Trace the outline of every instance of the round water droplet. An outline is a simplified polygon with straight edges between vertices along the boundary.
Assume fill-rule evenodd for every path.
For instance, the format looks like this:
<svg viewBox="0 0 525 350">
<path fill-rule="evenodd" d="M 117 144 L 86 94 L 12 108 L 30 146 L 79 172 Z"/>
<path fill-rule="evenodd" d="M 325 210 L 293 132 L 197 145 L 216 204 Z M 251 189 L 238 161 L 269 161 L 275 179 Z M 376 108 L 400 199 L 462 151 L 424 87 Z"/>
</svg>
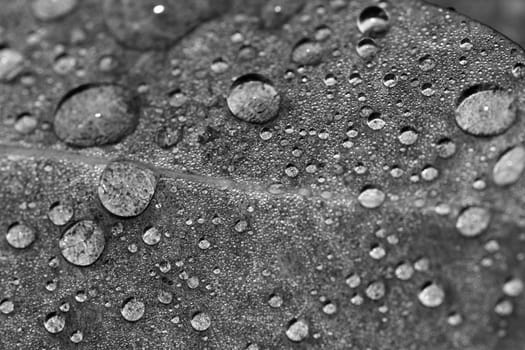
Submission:
<svg viewBox="0 0 525 350">
<path fill-rule="evenodd" d="M 69 262 L 78 266 L 88 266 L 94 263 L 99 258 L 103 251 L 105 246 L 105 240 L 103 231 L 94 221 L 88 220 L 84 220 L 75 224 L 65 231 L 59 242 L 59 247 L 64 258 Z"/>
<path fill-rule="evenodd" d="M 79 330 L 77 330 L 72 333 L 70 337 L 71 342 L 75 343 L 76 344 L 80 343 L 83 339 L 83 333 Z"/>
<path fill-rule="evenodd" d="M 305 320 L 301 319 L 297 320 L 293 320 L 289 325 L 287 330 L 286 331 L 286 335 L 288 339 L 294 342 L 300 342 L 304 340 L 308 337 L 309 333 L 309 328 L 308 324 Z"/>
<path fill-rule="evenodd" d="M 422 71 L 426 72 L 432 70 L 436 65 L 436 61 L 429 55 L 425 55 L 419 59 L 419 67 Z"/>
<path fill-rule="evenodd" d="M 18 133 L 23 134 L 29 134 L 33 132 L 36 128 L 38 125 L 38 119 L 34 116 L 30 114 L 26 113 L 23 114 L 19 116 L 18 116 L 14 125 L 14 128 Z"/>
<path fill-rule="evenodd" d="M 463 92 L 458 104 L 456 111 L 456 121 L 458 126 L 465 132 L 475 136 L 495 136 L 506 132 L 514 123 L 517 117 L 517 113 L 518 109 L 515 97 L 509 93 L 500 89 L 494 87 L 482 85 L 478 85 L 470 88 Z"/>
<path fill-rule="evenodd" d="M 48 217 L 53 224 L 57 226 L 62 226 L 69 222 L 72 218 L 74 214 L 73 207 L 67 204 L 63 204 L 59 202 L 54 202 L 51 206 L 48 212 Z"/>
<path fill-rule="evenodd" d="M 240 120 L 251 123 L 265 123 L 275 118 L 279 111 L 281 101 L 281 97 L 271 82 L 267 79 L 257 74 L 249 74 L 239 77 L 233 84 L 227 100 L 228 106 L 232 114 Z"/>
<path fill-rule="evenodd" d="M 6 239 L 10 246 L 14 247 L 12 248 L 22 249 L 26 248 L 32 244 L 36 238 L 35 231 L 31 228 L 23 224 L 15 223 L 9 227 L 6 235 Z"/>
<path fill-rule="evenodd" d="M 500 186 L 506 186 L 511 185 L 517 182 L 523 173 L 525 169 L 525 148 L 522 146 L 516 146 L 503 154 L 499 159 L 495 165 L 493 171 L 493 177 L 494 183 Z"/>
<path fill-rule="evenodd" d="M 376 42 L 371 38 L 363 38 L 357 43 L 356 50 L 359 56 L 364 59 L 366 60 L 370 60 L 374 58 L 379 50 L 379 48 Z"/>
<path fill-rule="evenodd" d="M 4 299 L 0 301 L 0 311 L 1 313 L 6 315 L 12 313 L 14 310 L 14 302 L 9 299 Z"/>
<path fill-rule="evenodd" d="M 403 128 L 400 133 L 398 137 L 399 141 L 404 145 L 410 146 L 416 143 L 418 139 L 419 135 L 418 134 L 414 129 L 410 128 Z"/>
<path fill-rule="evenodd" d="M 153 227 L 151 227 L 146 229 L 142 237 L 145 244 L 150 245 L 150 246 L 158 244 L 160 241 L 162 236 L 160 232 L 157 228 Z"/>
<path fill-rule="evenodd" d="M 128 161 L 116 161 L 107 165 L 100 178 L 98 189 L 98 196 L 103 206 L 110 212 L 115 215 L 123 217 L 132 217 L 141 214 L 148 206 L 155 192 L 157 181 L 153 171 Z"/>
<path fill-rule="evenodd" d="M 66 320 L 64 316 L 54 312 L 52 313 L 47 315 L 44 322 L 44 326 L 47 331 L 52 334 L 56 334 L 61 332 L 64 329 Z"/>
<path fill-rule="evenodd" d="M 372 187 L 368 187 L 363 190 L 358 197 L 359 203 L 364 207 L 370 209 L 374 209 L 379 207 L 385 202 L 386 196 L 383 191 L 377 188 Z"/>
<path fill-rule="evenodd" d="M 374 281 L 368 285 L 365 291 L 366 296 L 370 299 L 375 301 L 379 300 L 383 298 L 386 292 L 386 288 L 384 283 L 381 281 Z"/>
<path fill-rule="evenodd" d="M 75 88 L 63 97 L 56 110 L 54 122 L 54 129 L 58 138 L 70 145 L 80 147 L 100 146 L 117 142 L 129 134 L 133 132 L 138 122 L 138 103 L 127 90 L 120 86 L 112 84 L 88 84 Z"/>
<path fill-rule="evenodd" d="M 321 44 L 317 42 L 314 42 L 308 39 L 303 39 L 293 48 L 291 57 L 292 61 L 298 64 L 303 65 L 313 65 L 318 63 L 321 61 L 323 54 L 323 48 Z"/>
<path fill-rule="evenodd" d="M 44 21 L 48 21 L 57 19 L 62 17 L 68 14 L 75 8 L 77 4 L 77 0 L 33 0 L 31 6 L 33 14 L 37 19 Z"/>
<path fill-rule="evenodd" d="M 444 301 L 445 297 L 445 293 L 442 287 L 437 284 L 432 282 L 427 284 L 422 288 L 418 294 L 418 298 L 420 302 L 423 306 L 431 308 L 435 308 L 441 305 Z"/>
<path fill-rule="evenodd" d="M 198 331 L 204 331 L 208 329 L 211 325 L 211 319 L 209 315 L 203 312 L 197 312 L 192 318 L 190 323 L 193 328 Z"/>
<path fill-rule="evenodd" d="M 144 50 L 152 49 L 161 50 L 168 48 L 203 22 L 227 11 L 229 0 L 202 0 L 196 1 L 174 0 L 143 0 L 139 1 L 129 0 L 112 0 L 103 3 L 103 14 L 108 29 L 120 44 L 133 49 Z"/>
<path fill-rule="evenodd" d="M 405 281 L 411 279 L 414 273 L 414 269 L 412 265 L 408 262 L 403 262 L 396 267 L 395 272 L 396 277 L 401 280 Z"/>
<path fill-rule="evenodd" d="M 280 295 L 272 294 L 268 300 L 268 304 L 273 308 L 277 308 L 281 307 L 283 303 L 283 299 Z"/>
<path fill-rule="evenodd" d="M 446 159 L 450 158 L 456 153 L 457 147 L 455 143 L 450 139 L 446 138 L 444 138 L 439 141 L 436 146 L 437 150 L 437 153 L 440 158 Z"/>
<path fill-rule="evenodd" d="M 24 58 L 21 53 L 15 50 L 6 48 L 4 49 L 0 49 L 0 81 L 9 81 L 13 79 L 21 72 L 24 62 Z"/>
<path fill-rule="evenodd" d="M 488 227 L 490 222 L 491 216 L 489 210 L 485 208 L 477 206 L 468 207 L 461 212 L 458 218 L 456 223 L 456 227 L 460 234 L 466 237 L 474 237 L 479 235 L 485 231 Z"/>
<path fill-rule="evenodd" d="M 382 34 L 388 30 L 390 23 L 390 19 L 388 14 L 383 8 L 376 6 L 371 6 L 366 8 L 360 13 L 357 24 L 358 28 L 361 33 Z"/>
<path fill-rule="evenodd" d="M 122 315 L 124 319 L 130 322 L 135 322 L 141 319 L 145 312 L 145 304 L 139 300 L 134 297 L 129 297 L 131 298 L 126 299 L 122 305 L 121 311 L 121 315 Z"/>
</svg>

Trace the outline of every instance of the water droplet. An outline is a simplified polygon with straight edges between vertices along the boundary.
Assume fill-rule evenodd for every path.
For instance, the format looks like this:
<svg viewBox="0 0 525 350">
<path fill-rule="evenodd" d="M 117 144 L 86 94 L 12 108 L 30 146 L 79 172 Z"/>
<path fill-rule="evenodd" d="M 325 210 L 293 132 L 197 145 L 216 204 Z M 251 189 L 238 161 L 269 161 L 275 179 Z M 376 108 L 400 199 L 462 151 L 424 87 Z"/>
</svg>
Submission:
<svg viewBox="0 0 525 350">
<path fill-rule="evenodd" d="M 525 64 L 521 63 L 518 63 L 513 66 L 512 71 L 513 76 L 517 79 L 521 79 L 525 78 Z"/>
<path fill-rule="evenodd" d="M 383 84 L 388 88 L 392 88 L 396 86 L 398 82 L 398 79 L 396 75 L 392 73 L 389 73 L 385 75 L 383 79 Z"/>
<path fill-rule="evenodd" d="M 69 262 L 77 266 L 88 266 L 94 263 L 99 258 L 103 251 L 105 246 L 105 240 L 103 231 L 94 221 L 88 220 L 84 220 L 75 224 L 65 231 L 59 242 L 59 247 L 64 258 Z"/>
<path fill-rule="evenodd" d="M 436 283 L 432 282 L 433 283 L 428 283 L 422 288 L 418 294 L 418 298 L 421 304 L 426 307 L 433 308 L 439 307 L 444 301 L 445 297 L 445 293 L 442 287 Z"/>
<path fill-rule="evenodd" d="M 22 71 L 24 60 L 22 54 L 17 51 L 12 49 L 5 48 L 0 50 L 0 81 L 9 81 L 13 79 Z"/>
<path fill-rule="evenodd" d="M 160 231 L 155 227 L 150 227 L 145 230 L 143 235 L 142 238 L 144 242 L 148 245 L 152 246 L 158 244 L 160 241 L 162 236 Z"/>
<path fill-rule="evenodd" d="M 121 315 L 122 315 L 124 319 L 130 322 L 135 322 L 141 319 L 145 312 L 145 304 L 134 297 L 129 297 L 131 298 L 126 299 L 122 305 L 121 311 Z"/>
<path fill-rule="evenodd" d="M 350 288 L 354 289 L 360 286 L 361 282 L 361 277 L 357 274 L 353 273 L 355 274 L 352 274 L 346 278 L 345 282 Z"/>
<path fill-rule="evenodd" d="M 515 97 L 507 92 L 492 86 L 482 85 L 477 85 L 464 91 L 459 101 L 456 111 L 456 121 L 458 125 L 464 132 L 477 136 L 495 136 L 506 132 L 513 124 L 517 117 L 517 106 Z"/>
<path fill-rule="evenodd" d="M 403 262 L 396 267 L 395 272 L 396 277 L 401 280 L 405 281 L 411 279 L 414 273 L 414 269 L 412 265 L 408 262 Z"/>
<path fill-rule="evenodd" d="M 33 0 L 31 6 L 33 14 L 37 19 L 44 21 L 48 21 L 55 20 L 64 16 L 68 14 L 75 8 L 77 4 L 77 0 Z"/>
<path fill-rule="evenodd" d="M 380 7 L 376 6 L 371 6 L 366 8 L 360 13 L 357 24 L 358 28 L 361 33 L 382 34 L 388 30 L 390 24 L 390 20 L 389 16 L 385 10 Z"/>
<path fill-rule="evenodd" d="M 101 202 L 108 211 L 115 215 L 123 217 L 132 217 L 141 214 L 148 206 L 154 194 L 157 183 L 155 173 L 151 170 L 140 166 L 134 163 L 126 161 L 116 161 L 107 165 L 100 178 L 98 189 L 98 195 Z"/>
<path fill-rule="evenodd" d="M 309 333 L 309 328 L 308 324 L 305 320 L 301 319 L 297 320 L 295 320 L 291 321 L 286 331 L 286 335 L 288 339 L 294 342 L 300 342 L 304 340 L 308 337 Z"/>
<path fill-rule="evenodd" d="M 6 239 L 10 246 L 14 247 L 12 248 L 22 249 L 26 248 L 32 244 L 36 238 L 35 231 L 31 228 L 23 224 L 15 223 L 9 227 L 6 235 Z"/>
<path fill-rule="evenodd" d="M 386 198 L 384 192 L 377 188 L 372 187 L 368 187 L 363 190 L 358 197 L 359 203 L 364 207 L 370 209 L 374 209 L 380 207 L 384 202 Z"/>
<path fill-rule="evenodd" d="M 119 141 L 129 134 L 133 132 L 138 122 L 138 110 L 137 101 L 122 87 L 112 84 L 90 84 L 77 87 L 64 96 L 58 105 L 55 115 L 54 128 L 57 137 L 69 145 L 80 147 L 98 146 L 115 143 Z"/>
<path fill-rule="evenodd" d="M 379 50 L 379 48 L 376 42 L 371 38 L 363 38 L 357 43 L 356 50 L 358 55 L 362 58 L 366 60 L 372 60 L 376 55 Z"/>
<path fill-rule="evenodd" d="M 462 235 L 466 237 L 474 237 L 479 235 L 488 228 L 490 222 L 491 216 L 489 211 L 485 208 L 477 206 L 468 207 L 461 212 L 458 218 L 456 223 L 456 227 L 460 233 Z"/>
<path fill-rule="evenodd" d="M 204 331 L 208 329 L 211 325 L 211 320 L 210 316 L 206 313 L 202 312 L 198 312 L 193 315 L 193 316 L 190 322 L 192 327 L 196 330 L 199 331 Z"/>
<path fill-rule="evenodd" d="M 504 299 L 499 301 L 496 305 L 494 309 L 495 313 L 502 317 L 509 316 L 513 313 L 514 309 L 514 307 L 513 303 L 509 300 Z"/>
<path fill-rule="evenodd" d="M 383 298 L 386 292 L 386 288 L 384 283 L 381 281 L 374 281 L 368 285 L 365 291 L 366 296 L 370 299 L 375 301 L 379 300 Z"/>
<path fill-rule="evenodd" d="M 419 59 L 419 67 L 422 71 L 427 72 L 433 69 L 436 65 L 436 61 L 429 55 L 425 55 Z"/>
<path fill-rule="evenodd" d="M 274 86 L 269 80 L 257 74 L 248 74 L 237 78 L 233 84 L 227 100 L 228 107 L 234 116 L 243 121 L 251 123 L 265 123 L 275 118 L 279 111 L 281 98 Z"/>
<path fill-rule="evenodd" d="M 0 312 L 3 314 L 7 315 L 13 312 L 14 310 L 14 302 L 9 299 L 4 299 L 0 301 Z"/>
<path fill-rule="evenodd" d="M 456 153 L 457 147 L 455 143 L 450 139 L 446 138 L 439 140 L 436 146 L 437 150 L 437 153 L 440 158 L 446 159 L 450 158 Z"/>
<path fill-rule="evenodd" d="M 72 218 L 74 214 L 74 211 L 72 206 L 58 202 L 54 202 L 51 206 L 48 212 L 48 217 L 53 224 L 57 226 L 62 226 L 69 222 Z"/>
<path fill-rule="evenodd" d="M 226 12 L 230 1 L 224 0 L 204 0 L 188 2 L 183 0 L 143 0 L 139 1 L 125 0 L 114 0 L 103 3 L 103 13 L 107 27 L 112 35 L 123 45 L 130 48 L 141 50 L 146 50 L 150 49 L 161 50 L 168 48 L 196 27 L 205 21 Z"/>
<path fill-rule="evenodd" d="M 418 139 L 418 134 L 414 129 L 410 128 L 403 128 L 398 138 L 401 143 L 408 146 L 415 144 Z"/>
<path fill-rule="evenodd" d="M 294 62 L 301 65 L 314 65 L 320 62 L 322 58 L 323 54 L 323 48 L 321 44 L 317 42 L 314 42 L 308 39 L 303 39 L 296 44 L 292 51 L 291 59 Z"/>
<path fill-rule="evenodd" d="M 83 339 L 83 333 L 79 330 L 77 330 L 73 332 L 70 337 L 71 342 L 75 343 L 76 344 L 80 343 Z"/>
<path fill-rule="evenodd" d="M 29 134 L 33 132 L 36 128 L 38 125 L 38 119 L 34 116 L 28 113 L 24 113 L 19 116 L 18 116 L 14 125 L 14 128 L 18 133 L 23 134 Z"/>
<path fill-rule="evenodd" d="M 499 159 L 495 165 L 493 171 L 493 179 L 495 184 L 501 186 L 506 186 L 511 185 L 517 182 L 525 169 L 525 148 L 522 146 L 517 146 L 505 152 Z"/>
<path fill-rule="evenodd" d="M 276 294 L 272 294 L 268 300 L 268 304 L 273 308 L 278 308 L 282 306 L 283 302 L 283 300 L 281 296 Z"/>
<path fill-rule="evenodd" d="M 502 288 L 503 293 L 508 296 L 511 297 L 516 297 L 520 296 L 523 292 L 524 288 L 524 284 L 522 280 L 522 279 L 516 277 L 510 279 L 506 281 Z"/>
<path fill-rule="evenodd" d="M 61 332 L 64 329 L 66 320 L 64 316 L 54 312 L 52 313 L 47 315 L 44 322 L 44 326 L 47 331 L 52 334 L 56 334 Z"/>
</svg>

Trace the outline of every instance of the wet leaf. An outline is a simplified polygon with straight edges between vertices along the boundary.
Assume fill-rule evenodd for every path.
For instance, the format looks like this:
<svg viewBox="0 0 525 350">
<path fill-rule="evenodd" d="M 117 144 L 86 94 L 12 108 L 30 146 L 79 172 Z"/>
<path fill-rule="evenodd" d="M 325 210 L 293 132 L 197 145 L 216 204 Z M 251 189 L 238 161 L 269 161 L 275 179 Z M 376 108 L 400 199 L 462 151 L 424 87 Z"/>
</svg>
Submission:
<svg viewBox="0 0 525 350">
<path fill-rule="evenodd" d="M 515 68 L 525 63 L 523 50 L 494 31 L 457 14 L 415 1 L 220 1 L 199 0 L 191 7 L 177 0 L 118 8 L 128 2 L 38 0 L 33 7 L 19 1 L 5 2 L 0 17 L 3 48 L 0 52 L 0 201 L 4 207 L 0 221 L 0 348 L 166 349 L 523 349 L 525 246 L 525 186 L 523 158 L 507 151 L 521 148 L 524 141 L 525 82 Z"/>
</svg>

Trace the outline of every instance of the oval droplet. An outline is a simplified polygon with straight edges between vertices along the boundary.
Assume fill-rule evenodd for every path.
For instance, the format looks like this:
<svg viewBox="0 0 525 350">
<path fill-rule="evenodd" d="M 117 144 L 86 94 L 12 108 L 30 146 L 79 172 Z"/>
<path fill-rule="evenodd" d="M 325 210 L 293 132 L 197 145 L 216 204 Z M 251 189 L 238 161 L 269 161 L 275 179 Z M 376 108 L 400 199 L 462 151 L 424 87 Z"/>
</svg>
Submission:
<svg viewBox="0 0 525 350">
<path fill-rule="evenodd" d="M 49 21 L 58 19 L 68 14 L 75 8 L 77 4 L 77 0 L 34 0 L 31 5 L 31 8 L 34 16 L 38 19 L 44 21 Z"/>
<path fill-rule="evenodd" d="M 103 3 L 103 11 L 105 22 L 110 32 L 120 44 L 133 49 L 142 50 L 154 49 L 159 50 L 167 49 L 176 42 L 205 21 L 226 12 L 230 2 L 229 0 L 201 0 L 197 1 L 175 0 L 142 0 L 138 1 L 130 0 L 111 0 Z"/>
<path fill-rule="evenodd" d="M 138 123 L 138 103 L 124 87 L 112 84 L 89 84 L 77 87 L 63 97 L 56 110 L 54 122 L 54 129 L 58 138 L 70 145 L 80 147 L 86 147 L 99 146 L 118 142 L 133 131 Z"/>
<path fill-rule="evenodd" d="M 211 325 L 211 320 L 210 316 L 206 313 L 202 312 L 196 312 L 198 313 L 194 314 L 190 322 L 192 327 L 196 330 L 201 332 L 207 330 Z"/>
<path fill-rule="evenodd" d="M 525 169 L 525 148 L 521 145 L 513 148 L 504 153 L 499 159 L 495 165 L 493 171 L 493 179 L 495 184 L 501 186 L 506 186 L 511 185 L 517 182 L 523 173 Z"/>
<path fill-rule="evenodd" d="M 52 334 L 56 334 L 61 332 L 64 329 L 66 320 L 64 316 L 54 312 L 47 315 L 44 322 L 44 326 L 47 331 Z"/>
<path fill-rule="evenodd" d="M 358 28 L 361 33 L 382 34 L 388 30 L 390 23 L 390 18 L 387 12 L 383 8 L 376 6 L 371 6 L 366 8 L 360 13 L 357 24 Z"/>
<path fill-rule="evenodd" d="M 470 88 L 463 92 L 456 110 L 456 121 L 458 126 L 466 133 L 476 136 L 494 136 L 499 135 L 507 131 L 514 123 L 517 117 L 518 108 L 515 97 L 509 93 L 494 86 L 483 85 L 479 85 Z"/>
<path fill-rule="evenodd" d="M 121 311 L 121 315 L 122 315 L 124 319 L 130 322 L 135 322 L 141 319 L 145 312 L 145 304 L 139 300 L 134 297 L 129 297 L 131 298 L 126 299 L 122 305 Z"/>
<path fill-rule="evenodd" d="M 368 187 L 363 190 L 358 197 L 359 203 L 364 207 L 370 209 L 374 209 L 379 207 L 385 202 L 386 196 L 384 192 L 377 188 L 372 187 Z"/>
<path fill-rule="evenodd" d="M 298 319 L 300 320 L 293 320 L 289 325 L 286 331 L 286 335 L 288 339 L 294 342 L 300 342 L 304 340 L 308 337 L 309 333 L 309 327 L 307 322 L 303 319 Z"/>
<path fill-rule="evenodd" d="M 445 293 L 442 287 L 436 283 L 432 282 L 427 284 L 422 288 L 418 294 L 418 298 L 421 304 L 426 307 L 431 308 L 435 308 L 440 306 L 444 301 L 445 297 Z"/>
<path fill-rule="evenodd" d="M 485 208 L 477 206 L 471 206 L 463 210 L 458 217 L 456 224 L 456 227 L 460 234 L 466 237 L 474 237 L 479 235 L 485 231 L 488 227 L 490 222 L 491 216 L 489 210 Z"/>
<path fill-rule="evenodd" d="M 323 48 L 321 44 L 317 42 L 314 42 L 308 39 L 304 39 L 299 42 L 295 46 L 292 51 L 291 57 L 292 61 L 298 64 L 303 65 L 314 65 L 320 62 L 322 58 L 323 52 Z"/>
</svg>

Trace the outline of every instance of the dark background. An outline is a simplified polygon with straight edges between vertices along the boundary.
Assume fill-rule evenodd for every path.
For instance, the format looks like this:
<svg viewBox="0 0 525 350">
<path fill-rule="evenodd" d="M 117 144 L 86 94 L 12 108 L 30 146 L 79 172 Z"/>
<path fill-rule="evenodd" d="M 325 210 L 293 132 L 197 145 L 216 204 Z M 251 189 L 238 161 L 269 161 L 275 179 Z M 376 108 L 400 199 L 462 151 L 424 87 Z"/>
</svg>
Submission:
<svg viewBox="0 0 525 350">
<path fill-rule="evenodd" d="M 515 41 L 525 48 L 525 0 L 425 0 L 428 2 L 444 7 L 450 7 L 455 8 L 457 12 L 468 16 L 492 27 Z"/>
</svg>

